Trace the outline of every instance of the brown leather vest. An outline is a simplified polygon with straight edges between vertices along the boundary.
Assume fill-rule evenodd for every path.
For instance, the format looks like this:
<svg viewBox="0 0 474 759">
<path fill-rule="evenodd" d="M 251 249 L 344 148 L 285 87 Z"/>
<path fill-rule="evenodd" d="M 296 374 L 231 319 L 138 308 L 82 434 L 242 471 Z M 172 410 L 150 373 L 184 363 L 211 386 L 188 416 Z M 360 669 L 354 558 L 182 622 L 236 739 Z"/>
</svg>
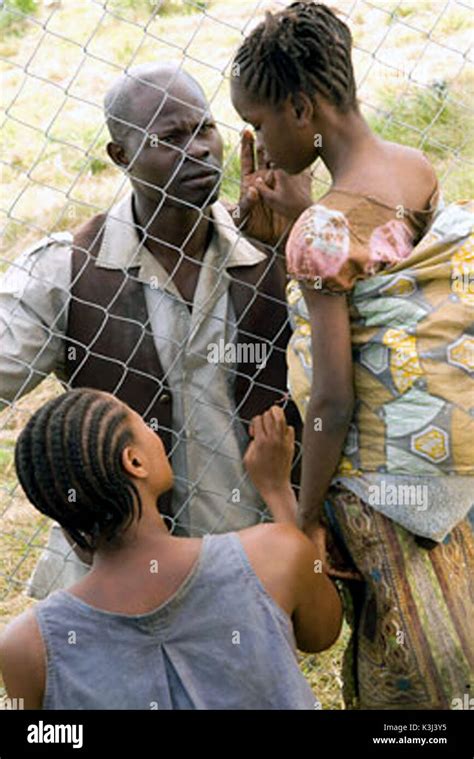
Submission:
<svg viewBox="0 0 474 759">
<path fill-rule="evenodd" d="M 107 215 L 101 213 L 84 224 L 74 234 L 72 258 L 71 287 L 65 355 L 66 375 L 70 385 L 96 388 L 110 392 L 133 408 L 160 434 L 168 454 L 173 448 L 172 409 L 172 389 L 168 386 L 155 345 L 147 310 L 143 286 L 136 278 L 137 268 L 131 268 L 126 271 L 95 267 L 95 260 L 99 252 Z M 291 335 L 285 298 L 285 275 L 279 265 L 266 260 L 253 266 L 232 267 L 227 270 L 232 279 L 230 293 L 238 324 L 237 345 L 266 342 L 273 347 L 265 367 L 259 373 L 254 363 L 239 364 L 235 385 L 235 402 L 238 415 L 246 425 L 254 415 L 260 414 L 281 398 L 287 387 L 286 346 Z M 296 427 L 297 439 L 301 440 L 301 424 L 297 408 L 290 401 L 286 410 L 288 421 Z M 160 501 L 160 509 L 165 515 L 170 513 L 171 494 L 166 494 Z M 295 477 L 299 480 L 299 454 L 295 458 Z"/>
</svg>

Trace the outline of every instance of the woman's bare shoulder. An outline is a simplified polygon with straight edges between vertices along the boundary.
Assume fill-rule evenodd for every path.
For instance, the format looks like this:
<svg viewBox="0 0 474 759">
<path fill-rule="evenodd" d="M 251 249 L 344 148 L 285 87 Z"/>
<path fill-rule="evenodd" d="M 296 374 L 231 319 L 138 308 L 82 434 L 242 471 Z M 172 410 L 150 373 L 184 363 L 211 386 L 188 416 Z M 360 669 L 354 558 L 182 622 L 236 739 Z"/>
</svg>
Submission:
<svg viewBox="0 0 474 759">
<path fill-rule="evenodd" d="M 387 143 L 396 161 L 395 165 L 400 173 L 400 177 L 402 180 L 408 177 L 412 180 L 419 190 L 427 192 L 433 191 L 437 182 L 437 178 L 434 168 L 429 159 L 423 151 L 419 149 L 395 143 Z"/>
</svg>

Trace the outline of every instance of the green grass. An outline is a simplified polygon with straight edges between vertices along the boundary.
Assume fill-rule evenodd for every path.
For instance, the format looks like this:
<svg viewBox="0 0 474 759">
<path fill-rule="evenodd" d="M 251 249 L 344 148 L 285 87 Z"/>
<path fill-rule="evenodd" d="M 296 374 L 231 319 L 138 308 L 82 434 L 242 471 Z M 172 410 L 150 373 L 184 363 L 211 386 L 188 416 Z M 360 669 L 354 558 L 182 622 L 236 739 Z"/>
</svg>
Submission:
<svg viewBox="0 0 474 759">
<path fill-rule="evenodd" d="M 27 21 L 22 17 L 25 15 L 33 16 L 37 12 L 39 3 L 35 0 L 4 0 L 0 13 L 0 34 L 6 34 L 18 36 L 24 32 Z"/>
<path fill-rule="evenodd" d="M 0 451 L 0 481 L 2 484 L 2 488 L 6 486 L 7 489 L 12 488 L 16 481 L 13 458 L 14 446 L 14 441 L 10 440 L 2 440 Z"/>
<path fill-rule="evenodd" d="M 472 29 L 472 17 L 470 18 L 468 14 L 460 10 L 454 10 L 449 13 L 445 14 L 436 28 L 436 34 L 439 38 L 440 35 L 447 36 L 451 35 L 463 30 L 468 30 Z"/>
<path fill-rule="evenodd" d="M 472 168 L 464 162 L 463 157 L 472 163 L 474 156 L 474 124 L 471 110 L 464 103 L 469 102 L 466 93 L 472 93 L 474 82 L 471 76 L 466 76 L 462 79 L 451 81 L 436 81 L 426 88 L 412 88 L 402 94 L 395 89 L 385 91 L 380 100 L 380 108 L 386 113 L 369 118 L 371 126 L 381 137 L 423 150 L 431 161 L 441 180 L 444 174 L 448 174 L 443 190 L 447 198 L 471 198 L 474 189 Z"/>
</svg>

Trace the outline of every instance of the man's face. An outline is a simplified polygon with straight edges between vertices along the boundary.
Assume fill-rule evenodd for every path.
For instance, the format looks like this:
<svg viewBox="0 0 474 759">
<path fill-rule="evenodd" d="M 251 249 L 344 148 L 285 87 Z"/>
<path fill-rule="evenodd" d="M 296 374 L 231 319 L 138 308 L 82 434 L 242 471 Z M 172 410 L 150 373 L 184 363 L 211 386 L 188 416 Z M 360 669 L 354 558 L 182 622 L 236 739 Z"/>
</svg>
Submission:
<svg viewBox="0 0 474 759">
<path fill-rule="evenodd" d="M 169 92 L 164 95 L 152 87 L 141 88 L 134 102 L 134 109 L 141 129 L 131 129 L 126 139 L 127 172 L 136 191 L 157 202 L 162 200 L 162 190 L 166 191 L 166 203 L 176 205 L 180 201 L 202 208 L 217 200 L 221 177 L 223 154 L 223 142 L 205 99 L 198 87 L 182 80 L 171 86 Z"/>
</svg>

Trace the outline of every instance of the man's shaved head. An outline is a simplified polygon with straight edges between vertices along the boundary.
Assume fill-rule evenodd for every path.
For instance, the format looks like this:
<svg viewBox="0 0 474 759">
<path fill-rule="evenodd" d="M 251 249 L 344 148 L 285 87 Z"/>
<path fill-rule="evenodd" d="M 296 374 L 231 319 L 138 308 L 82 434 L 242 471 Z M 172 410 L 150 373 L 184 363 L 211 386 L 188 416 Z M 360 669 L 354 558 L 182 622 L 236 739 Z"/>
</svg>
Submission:
<svg viewBox="0 0 474 759">
<path fill-rule="evenodd" d="M 185 202 L 198 207 L 214 201 L 218 194 L 222 164 L 223 144 L 203 90 L 196 80 L 174 63 L 138 65 L 124 73 L 113 85 L 106 95 L 104 101 L 105 113 L 112 140 L 107 146 L 107 151 L 114 163 L 127 173 L 136 193 L 140 193 L 157 202 L 164 200 L 168 204 Z"/>
<path fill-rule="evenodd" d="M 166 93 L 167 99 L 179 103 L 187 103 L 186 96 L 188 92 L 192 99 L 197 98 L 202 99 L 203 109 L 207 107 L 207 102 L 203 89 L 191 75 L 181 69 L 178 64 L 168 63 L 152 63 L 138 65 L 130 69 L 118 78 L 107 92 L 104 99 L 104 108 L 108 128 L 113 141 L 123 145 L 133 127 L 144 130 L 158 116 Z"/>
</svg>

